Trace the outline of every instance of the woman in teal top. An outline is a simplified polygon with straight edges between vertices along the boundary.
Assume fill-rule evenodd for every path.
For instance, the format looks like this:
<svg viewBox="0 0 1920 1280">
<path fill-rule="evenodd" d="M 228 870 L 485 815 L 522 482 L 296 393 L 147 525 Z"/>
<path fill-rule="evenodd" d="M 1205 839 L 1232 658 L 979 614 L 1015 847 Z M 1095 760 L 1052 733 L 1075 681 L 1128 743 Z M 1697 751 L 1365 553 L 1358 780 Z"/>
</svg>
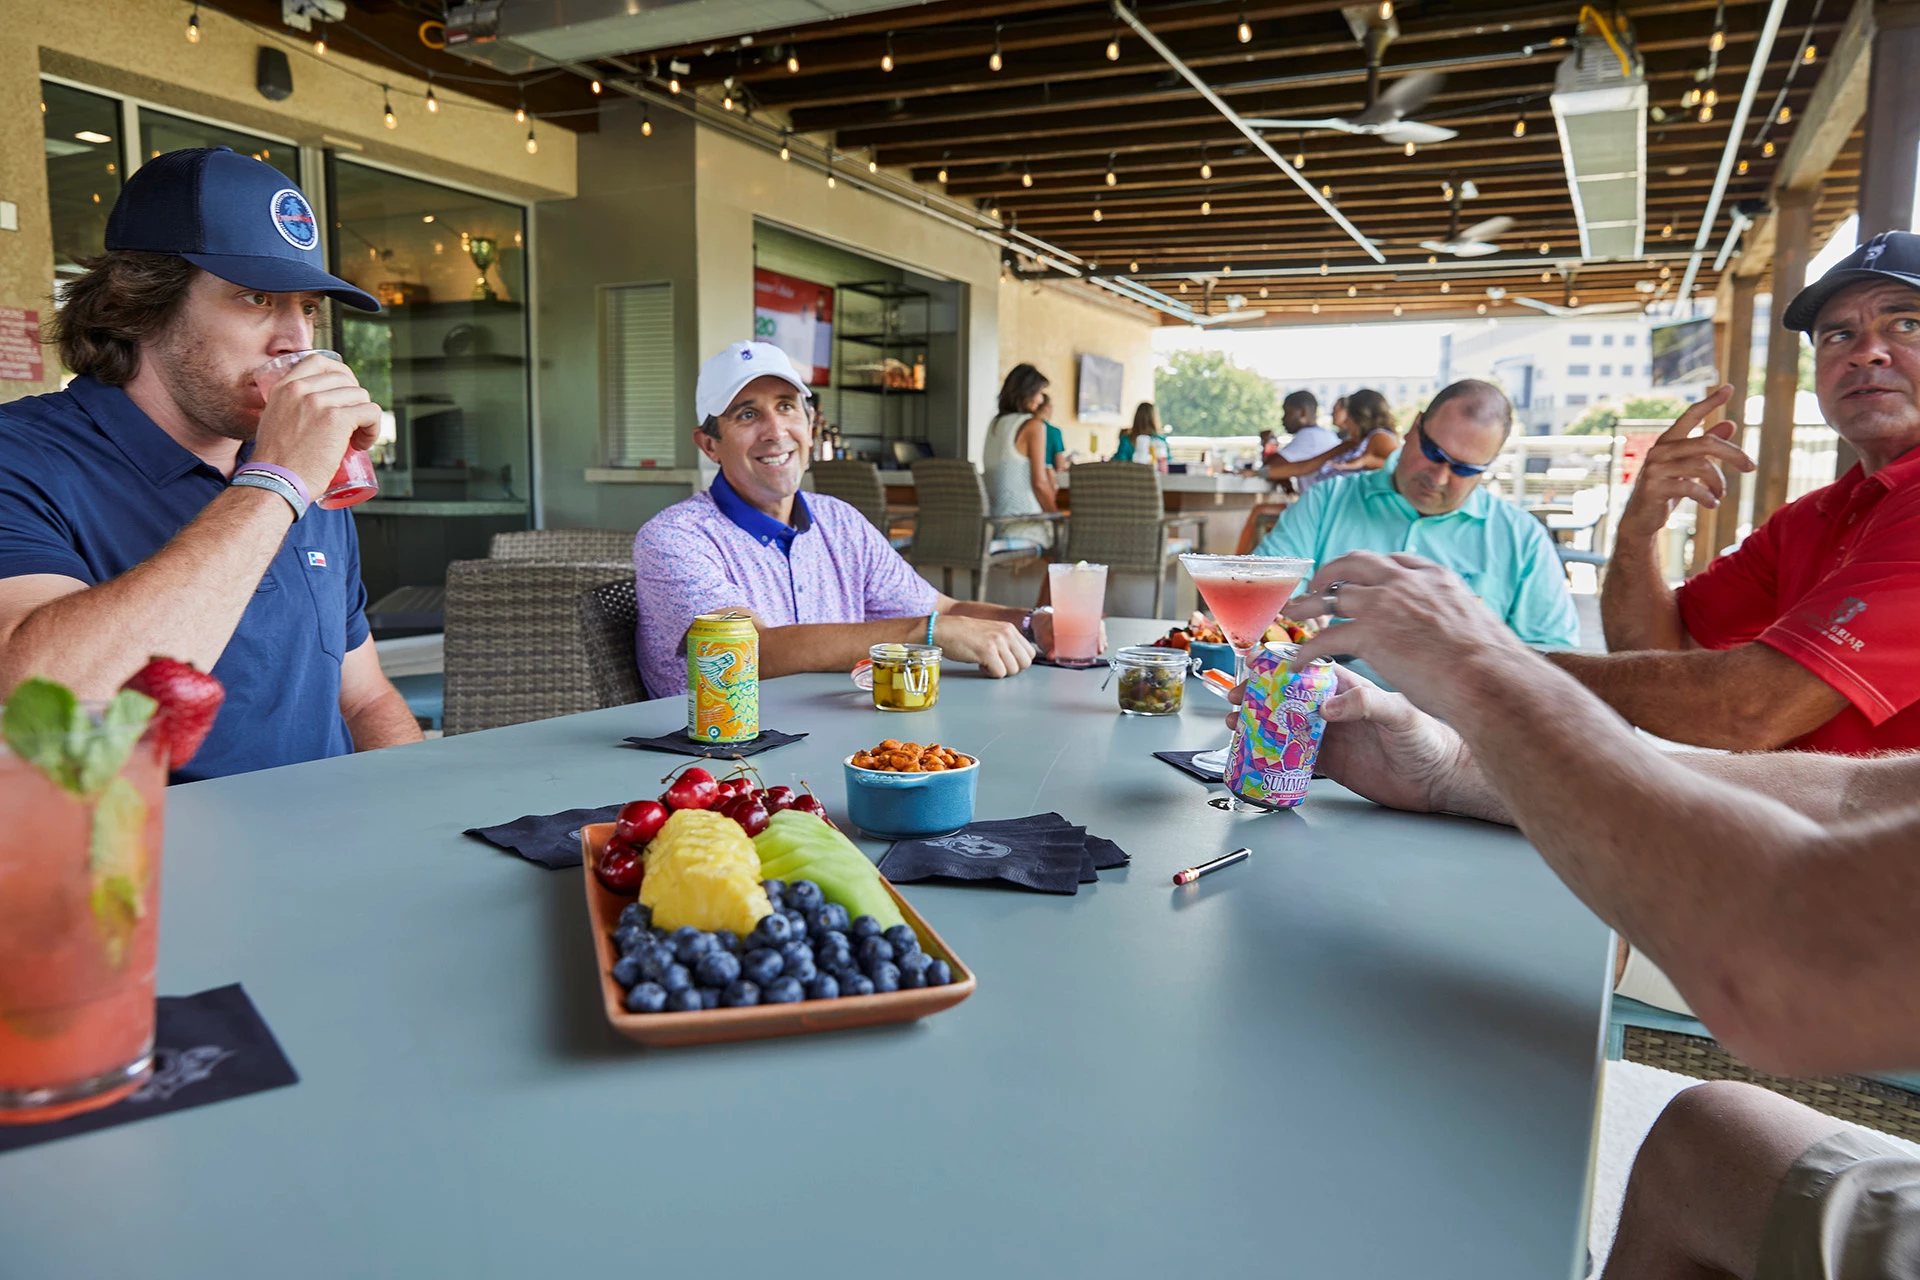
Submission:
<svg viewBox="0 0 1920 1280">
<path fill-rule="evenodd" d="M 1063 433 L 1049 419 L 1052 407 L 1050 394 L 1044 396 L 1036 412 L 1043 422 L 1045 430 L 1045 459 L 1048 466 L 1057 472 L 1063 469 L 1063 463 L 1066 450 Z"/>
<path fill-rule="evenodd" d="M 1162 433 L 1155 406 L 1150 402 L 1142 402 L 1137 406 L 1131 430 L 1122 437 L 1113 461 L 1135 461 L 1137 448 L 1150 448 L 1156 463 L 1163 465 L 1170 460 L 1170 445 L 1166 436 Z M 1136 441 L 1143 438 L 1148 442 L 1144 445 L 1137 445 Z"/>
</svg>

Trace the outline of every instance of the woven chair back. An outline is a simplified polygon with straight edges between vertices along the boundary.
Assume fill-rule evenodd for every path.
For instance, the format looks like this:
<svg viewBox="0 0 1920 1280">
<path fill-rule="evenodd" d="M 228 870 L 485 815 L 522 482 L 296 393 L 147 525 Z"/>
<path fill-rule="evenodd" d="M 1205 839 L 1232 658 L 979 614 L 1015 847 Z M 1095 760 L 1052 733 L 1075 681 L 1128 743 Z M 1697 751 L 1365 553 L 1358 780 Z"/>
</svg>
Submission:
<svg viewBox="0 0 1920 1280">
<path fill-rule="evenodd" d="M 631 575 L 584 592 L 577 598 L 576 605 L 588 667 L 598 707 L 609 707 L 645 701 L 649 698 L 636 663 L 637 605 L 634 581 Z"/>
<path fill-rule="evenodd" d="M 877 466 L 871 462 L 851 460 L 814 461 L 810 466 L 815 491 L 841 500 L 853 506 L 884 534 L 888 531 L 885 490 Z"/>
<path fill-rule="evenodd" d="M 1072 467 L 1066 560 L 1107 564 L 1112 572 L 1159 573 L 1165 561 L 1166 533 L 1162 523 L 1164 509 L 1158 471 L 1132 461 L 1082 463 Z"/>
<path fill-rule="evenodd" d="M 597 709 L 600 704 L 578 607 L 578 596 L 593 588 L 633 578 L 631 563 L 624 558 L 618 562 L 574 563 L 491 559 L 453 562 L 447 569 L 443 732 L 450 735 Z"/>
<path fill-rule="evenodd" d="M 986 553 L 988 501 L 982 477 L 972 463 L 963 459 L 925 458 L 912 463 L 916 492 L 917 513 L 911 559 L 916 566 L 977 569 Z"/>
<path fill-rule="evenodd" d="M 539 529 L 495 533 L 490 541 L 489 558 L 497 560 L 593 563 L 631 562 L 635 532 L 611 529 Z"/>
</svg>

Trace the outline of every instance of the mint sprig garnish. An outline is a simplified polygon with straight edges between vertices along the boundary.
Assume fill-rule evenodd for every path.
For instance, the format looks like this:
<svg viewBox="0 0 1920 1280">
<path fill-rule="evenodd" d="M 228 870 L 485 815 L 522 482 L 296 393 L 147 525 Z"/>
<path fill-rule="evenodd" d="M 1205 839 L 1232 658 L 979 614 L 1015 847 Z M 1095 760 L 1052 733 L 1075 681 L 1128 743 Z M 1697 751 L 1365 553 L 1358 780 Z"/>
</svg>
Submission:
<svg viewBox="0 0 1920 1280">
<path fill-rule="evenodd" d="M 108 704 L 97 724 L 72 691 L 55 682 L 35 676 L 16 687 L 8 697 L 0 721 L 0 735 L 14 754 L 39 770 L 63 789 L 83 799 L 97 796 L 120 772 L 159 706 L 152 698 L 132 690 L 120 690 Z"/>
</svg>

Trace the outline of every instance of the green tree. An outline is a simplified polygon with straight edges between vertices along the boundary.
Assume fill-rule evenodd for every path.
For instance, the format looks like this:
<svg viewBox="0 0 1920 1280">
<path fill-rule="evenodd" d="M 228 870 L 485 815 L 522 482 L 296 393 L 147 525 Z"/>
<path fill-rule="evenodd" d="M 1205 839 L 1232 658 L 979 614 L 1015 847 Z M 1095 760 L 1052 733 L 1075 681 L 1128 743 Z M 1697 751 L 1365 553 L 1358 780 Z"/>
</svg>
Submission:
<svg viewBox="0 0 1920 1280">
<path fill-rule="evenodd" d="M 1619 419 L 1640 419 L 1670 422 L 1686 409 L 1688 403 L 1672 397 L 1632 397 L 1619 406 L 1606 402 L 1596 405 L 1567 427 L 1566 434 L 1572 435 L 1595 434 L 1612 434 Z"/>
<path fill-rule="evenodd" d="M 1258 374 L 1233 364 L 1222 351 L 1181 351 L 1173 354 L 1166 365 L 1156 371 L 1155 400 L 1165 431 L 1185 436 L 1253 436 L 1264 430 L 1280 429 L 1280 401 L 1269 383 Z"/>
<path fill-rule="evenodd" d="M 1814 374 L 1815 370 L 1813 350 L 1807 336 L 1802 333 L 1799 337 L 1799 348 L 1797 372 L 1797 384 L 1799 390 L 1811 392 L 1815 390 Z M 1748 386 L 1748 396 L 1763 395 L 1765 390 L 1766 364 L 1765 348 L 1754 350 L 1750 363 Z"/>
</svg>

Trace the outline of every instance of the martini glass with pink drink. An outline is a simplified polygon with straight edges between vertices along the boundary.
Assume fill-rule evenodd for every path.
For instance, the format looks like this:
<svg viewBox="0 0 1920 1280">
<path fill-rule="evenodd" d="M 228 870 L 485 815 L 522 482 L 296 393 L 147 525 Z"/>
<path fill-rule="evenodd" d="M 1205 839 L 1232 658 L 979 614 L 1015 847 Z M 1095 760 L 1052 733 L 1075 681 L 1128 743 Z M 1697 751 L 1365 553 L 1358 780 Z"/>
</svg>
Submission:
<svg viewBox="0 0 1920 1280">
<path fill-rule="evenodd" d="M 1298 585 L 1313 572 L 1314 562 L 1297 558 L 1187 553 L 1180 557 L 1204 602 L 1224 633 L 1236 657 L 1236 684 L 1243 684 L 1248 677 L 1250 658 Z M 1232 741 L 1226 747 L 1194 757 L 1195 766 L 1224 771 Z M 1229 808 L 1240 808 L 1242 804 L 1229 795 Z"/>
</svg>

